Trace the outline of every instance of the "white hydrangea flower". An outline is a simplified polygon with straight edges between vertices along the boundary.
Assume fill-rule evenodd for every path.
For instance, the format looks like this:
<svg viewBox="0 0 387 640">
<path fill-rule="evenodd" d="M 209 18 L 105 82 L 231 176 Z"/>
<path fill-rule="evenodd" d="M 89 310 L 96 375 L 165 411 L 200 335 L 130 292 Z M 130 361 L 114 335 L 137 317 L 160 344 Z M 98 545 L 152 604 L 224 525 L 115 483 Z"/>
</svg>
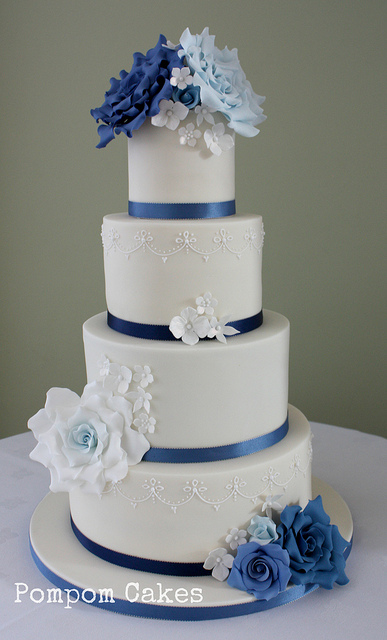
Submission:
<svg viewBox="0 0 387 640">
<path fill-rule="evenodd" d="M 45 406 L 28 421 L 28 426 L 33 432 L 38 444 L 30 455 L 31 459 L 38 461 L 49 469 L 51 476 L 50 490 L 54 492 L 69 491 L 78 488 L 88 493 L 102 494 L 107 482 L 116 483 L 127 475 L 129 465 L 138 464 L 150 446 L 145 436 L 132 429 L 132 405 L 122 396 L 117 396 L 103 387 L 102 382 L 94 382 L 85 386 L 81 397 L 68 389 L 53 388 L 48 391 Z"/>
<path fill-rule="evenodd" d="M 180 144 L 184 145 L 189 144 L 187 145 L 193 147 L 196 145 L 197 141 L 202 135 L 200 131 L 195 128 L 193 123 L 190 123 L 185 127 L 180 128 L 178 132 L 180 137 L 179 140 Z"/>
<path fill-rule="evenodd" d="M 128 367 L 124 366 L 114 363 L 109 363 L 109 369 L 108 374 L 104 376 L 103 382 L 104 386 L 112 391 L 116 392 L 119 394 L 124 395 L 127 393 L 130 384 L 132 380 L 132 371 Z"/>
<path fill-rule="evenodd" d="M 211 316 L 214 314 L 214 309 L 218 303 L 217 299 L 213 298 L 211 292 L 207 292 L 202 296 L 201 296 L 196 299 L 197 309 L 198 314 L 205 314 Z"/>
<path fill-rule="evenodd" d="M 176 87 L 181 90 L 187 89 L 187 86 L 192 84 L 193 80 L 192 76 L 190 74 L 190 69 L 187 67 L 180 68 L 176 67 L 172 69 L 172 75 L 170 79 L 170 84 Z"/>
<path fill-rule="evenodd" d="M 268 518 L 272 518 L 273 510 L 279 513 L 283 511 L 284 507 L 278 502 L 283 496 L 283 494 L 277 494 L 273 496 L 271 495 L 266 496 L 265 501 L 262 506 L 262 511 L 265 512 Z"/>
<path fill-rule="evenodd" d="M 104 377 L 110 374 L 110 361 L 104 354 L 98 362 L 97 365 L 100 371 L 100 376 Z"/>
<path fill-rule="evenodd" d="M 210 552 L 204 563 L 203 567 L 208 570 L 212 570 L 212 576 L 219 581 L 225 581 L 230 573 L 229 569 L 230 570 L 233 564 L 234 558 L 231 554 L 228 553 L 226 549 L 222 548 L 218 548 Z"/>
<path fill-rule="evenodd" d="M 204 120 L 210 124 L 214 126 L 215 122 L 214 118 L 211 114 L 216 112 L 216 109 L 212 108 L 207 107 L 209 106 L 203 105 L 197 105 L 195 108 L 195 112 L 197 115 L 197 126 L 200 126 L 203 121 Z"/>
<path fill-rule="evenodd" d="M 148 432 L 150 433 L 154 433 L 155 427 L 156 422 L 154 418 L 150 417 L 145 413 L 141 413 L 139 417 L 134 420 L 134 425 L 137 429 L 139 433 L 144 434 Z"/>
<path fill-rule="evenodd" d="M 211 130 L 207 129 L 204 134 L 204 139 L 207 146 L 214 155 L 220 156 L 222 152 L 226 151 L 230 149 L 234 146 L 234 141 L 233 137 L 229 134 L 225 134 L 225 127 L 223 123 L 218 123 L 213 126 Z"/>
<path fill-rule="evenodd" d="M 144 390 L 142 387 L 138 387 L 136 392 L 129 392 L 127 395 L 128 399 L 134 401 L 133 411 L 136 412 L 144 408 L 149 414 L 150 408 L 150 400 L 152 400 L 152 395 Z"/>
<path fill-rule="evenodd" d="M 139 382 L 142 388 L 146 388 L 149 384 L 153 383 L 154 379 L 153 375 L 152 375 L 150 367 L 146 365 L 144 367 L 137 365 L 134 367 L 135 373 L 132 379 L 136 382 Z"/>
<path fill-rule="evenodd" d="M 180 337 L 185 344 L 192 345 L 196 344 L 200 338 L 205 338 L 207 335 L 210 328 L 209 320 L 202 315 L 198 315 L 197 311 L 191 307 L 188 307 L 182 311 L 180 316 L 175 316 L 171 321 L 169 328 L 175 338 L 180 339 Z"/>
<path fill-rule="evenodd" d="M 246 535 L 247 537 L 247 531 L 242 529 L 243 530 L 239 530 L 238 528 L 234 528 L 230 530 L 230 533 L 226 537 L 226 541 L 229 545 L 232 550 L 235 550 L 239 546 L 247 542 Z"/>
<path fill-rule="evenodd" d="M 187 107 L 181 103 L 163 99 L 159 103 L 160 112 L 151 118 L 151 124 L 160 127 L 166 126 L 169 130 L 176 130 L 181 121 L 185 119 L 189 111 Z"/>
<path fill-rule="evenodd" d="M 227 341 L 225 336 L 231 336 L 240 333 L 239 331 L 234 328 L 230 326 L 226 326 L 230 319 L 230 316 L 226 316 L 218 320 L 216 317 L 212 317 L 210 321 L 210 329 L 208 333 L 208 337 L 212 338 L 216 337 L 217 340 L 225 344 Z"/>
</svg>

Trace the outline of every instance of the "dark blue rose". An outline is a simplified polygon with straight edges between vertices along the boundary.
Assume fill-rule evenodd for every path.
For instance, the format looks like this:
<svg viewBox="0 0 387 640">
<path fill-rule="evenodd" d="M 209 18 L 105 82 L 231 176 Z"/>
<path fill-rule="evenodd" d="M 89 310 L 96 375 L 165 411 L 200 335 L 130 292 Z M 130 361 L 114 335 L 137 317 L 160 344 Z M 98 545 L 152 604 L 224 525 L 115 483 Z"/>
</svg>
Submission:
<svg viewBox="0 0 387 640">
<path fill-rule="evenodd" d="M 188 85 L 186 88 L 181 90 L 176 86 L 173 91 L 172 98 L 175 102 L 180 102 L 185 105 L 188 109 L 192 109 L 200 103 L 200 86 Z"/>
<path fill-rule="evenodd" d="M 132 137 L 132 131 L 138 129 L 143 123 L 146 117 L 151 117 L 159 113 L 159 102 L 163 99 L 170 100 L 174 88 L 170 83 L 172 69 L 176 67 L 182 68 L 183 64 L 176 51 L 163 46 L 166 42 L 166 38 L 161 34 L 158 43 L 144 55 L 138 52 L 133 55 L 134 60 L 132 68 L 129 73 L 124 70 L 120 72 L 120 79 L 113 78 L 110 80 L 111 86 L 105 95 L 105 101 L 101 107 L 90 111 L 96 121 L 104 122 L 97 128 L 101 139 L 96 148 L 103 148 L 119 133 L 124 132 L 128 137 Z"/>
<path fill-rule="evenodd" d="M 227 582 L 229 586 L 239 589 L 253 595 L 258 600 L 268 600 L 276 596 L 281 592 L 285 590 L 291 575 L 289 568 L 289 557 L 286 551 L 277 545 L 271 544 L 262 546 L 255 542 L 250 542 L 239 546 Z"/>
<path fill-rule="evenodd" d="M 341 535 L 336 525 L 331 525 L 329 517 L 324 510 L 321 495 L 309 502 L 303 511 L 300 506 L 287 506 L 281 513 L 281 523 L 277 527 L 278 538 L 274 543 L 280 546 L 287 551 L 290 557 L 290 567 L 293 584 L 317 584 L 330 590 L 335 582 L 341 585 L 348 583 L 348 579 L 344 571 L 346 562 L 343 554 L 348 543 Z"/>
</svg>

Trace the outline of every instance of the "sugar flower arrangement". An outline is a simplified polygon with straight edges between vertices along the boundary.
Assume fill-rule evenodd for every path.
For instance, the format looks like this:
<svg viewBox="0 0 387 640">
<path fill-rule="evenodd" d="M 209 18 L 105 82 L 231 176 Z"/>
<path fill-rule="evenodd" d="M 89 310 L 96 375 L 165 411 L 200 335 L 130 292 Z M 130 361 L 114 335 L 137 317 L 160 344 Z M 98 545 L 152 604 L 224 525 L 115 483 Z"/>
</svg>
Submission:
<svg viewBox="0 0 387 640">
<path fill-rule="evenodd" d="M 228 325 L 231 316 L 225 316 L 219 319 L 214 314 L 214 309 L 219 302 L 214 298 L 210 292 L 206 292 L 203 296 L 199 296 L 196 300 L 196 309 L 190 306 L 182 310 L 179 316 L 174 316 L 170 322 L 169 329 L 176 339 L 180 339 L 186 344 L 192 346 L 198 343 L 200 339 L 215 338 L 224 344 L 227 343 L 226 336 L 236 335 L 240 332 L 233 327 Z"/>
<path fill-rule="evenodd" d="M 101 107 L 90 111 L 97 122 L 101 121 L 98 130 L 100 141 L 96 148 L 103 148 L 122 131 L 130 138 L 135 130 L 139 129 L 148 117 L 154 126 L 177 131 L 179 144 L 194 147 L 200 138 L 211 153 L 218 155 L 234 146 L 234 132 L 247 137 L 256 136 L 260 131 L 255 127 L 266 119 L 261 106 L 265 98 L 255 94 L 240 65 L 237 49 L 218 49 L 215 45 L 215 36 L 209 35 L 209 29 L 205 28 L 201 34 L 192 35 L 188 28 L 183 32 L 178 45 L 173 44 L 161 34 L 157 44 L 144 55 L 138 52 L 134 54 L 134 61 L 130 73 L 122 69 L 119 79 L 111 78 L 110 88 L 105 95 L 105 100 Z M 216 123 L 217 114 L 221 114 L 224 118 Z M 191 112 L 190 122 L 184 122 Z M 227 133 L 225 121 L 231 132 Z"/>
<path fill-rule="evenodd" d="M 107 484 L 115 484 L 126 476 L 130 467 L 139 463 L 150 447 L 146 434 L 155 432 L 155 420 L 150 415 L 152 395 L 148 391 L 154 379 L 149 366 L 136 365 L 133 370 L 112 362 L 104 355 L 99 363 L 101 380 L 92 382 L 86 385 L 81 396 L 68 389 L 54 387 L 48 391 L 45 406 L 28 421 L 28 426 L 33 432 L 38 443 L 31 453 L 30 458 L 46 466 L 51 474 L 51 492 L 69 492 L 76 488 L 87 493 L 102 494 Z"/>
<path fill-rule="evenodd" d="M 220 547 L 210 552 L 203 565 L 205 569 L 211 571 L 214 578 L 220 581 L 227 581 L 228 585 L 251 594 L 258 600 L 270 600 L 286 590 L 289 584 L 306 586 L 311 585 L 320 586 L 326 589 L 332 589 L 335 582 L 341 586 L 349 583 L 345 571 L 347 549 L 350 545 L 341 535 L 336 525 L 332 525 L 323 507 L 321 495 L 314 499 L 310 500 L 303 510 L 297 504 L 280 508 L 280 522 L 277 526 L 271 517 L 255 515 L 245 529 L 232 528 L 224 540 L 230 548 Z"/>
</svg>

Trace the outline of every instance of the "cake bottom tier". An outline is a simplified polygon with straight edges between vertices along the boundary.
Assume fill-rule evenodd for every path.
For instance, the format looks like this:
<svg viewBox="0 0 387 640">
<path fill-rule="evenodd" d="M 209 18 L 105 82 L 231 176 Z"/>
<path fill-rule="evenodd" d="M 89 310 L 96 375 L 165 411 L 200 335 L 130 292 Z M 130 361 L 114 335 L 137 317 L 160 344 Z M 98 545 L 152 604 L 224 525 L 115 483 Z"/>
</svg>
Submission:
<svg viewBox="0 0 387 640">
<path fill-rule="evenodd" d="M 285 438 L 275 445 L 258 453 L 235 459 L 209 463 L 183 464 L 167 464 L 144 462 L 132 467 L 124 480 L 106 489 L 101 497 L 75 490 L 70 493 L 70 508 L 73 521 L 78 530 L 91 541 L 109 550 L 141 558 L 170 562 L 202 563 L 212 549 L 225 546 L 225 538 L 231 528 L 245 529 L 254 515 L 264 515 L 265 504 L 272 498 L 283 507 L 289 504 L 298 504 L 303 508 L 311 497 L 311 434 L 308 420 L 295 408 L 289 405 L 289 431 Z"/>
</svg>

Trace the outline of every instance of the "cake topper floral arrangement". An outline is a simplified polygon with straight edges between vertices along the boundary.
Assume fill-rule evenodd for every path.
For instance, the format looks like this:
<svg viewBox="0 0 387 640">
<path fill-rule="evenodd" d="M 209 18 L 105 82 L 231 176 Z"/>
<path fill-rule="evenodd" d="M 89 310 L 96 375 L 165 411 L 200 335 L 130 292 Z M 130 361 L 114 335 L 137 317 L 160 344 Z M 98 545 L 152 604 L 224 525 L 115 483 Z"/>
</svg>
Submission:
<svg viewBox="0 0 387 640">
<path fill-rule="evenodd" d="M 161 35 L 155 47 L 149 50 L 146 55 L 136 52 L 130 73 L 122 69 L 119 79 L 111 78 L 111 85 L 100 108 L 92 109 L 91 114 L 97 122 L 101 121 L 98 130 L 100 141 L 96 148 L 103 148 L 121 132 L 130 137 L 149 118 L 152 125 L 177 131 L 180 144 L 194 147 L 201 138 L 211 153 L 218 155 L 234 146 L 234 132 L 247 137 L 252 137 L 260 133 L 256 126 L 266 119 L 261 106 L 265 98 L 256 94 L 240 66 L 237 49 L 218 49 L 215 45 L 215 36 L 209 35 L 209 29 L 205 28 L 201 34 L 192 35 L 187 27 L 176 46 Z M 225 117 L 216 123 L 216 114 L 220 114 Z M 190 111 L 192 116 L 184 123 Z M 225 121 L 231 133 L 226 132 Z"/>
</svg>

